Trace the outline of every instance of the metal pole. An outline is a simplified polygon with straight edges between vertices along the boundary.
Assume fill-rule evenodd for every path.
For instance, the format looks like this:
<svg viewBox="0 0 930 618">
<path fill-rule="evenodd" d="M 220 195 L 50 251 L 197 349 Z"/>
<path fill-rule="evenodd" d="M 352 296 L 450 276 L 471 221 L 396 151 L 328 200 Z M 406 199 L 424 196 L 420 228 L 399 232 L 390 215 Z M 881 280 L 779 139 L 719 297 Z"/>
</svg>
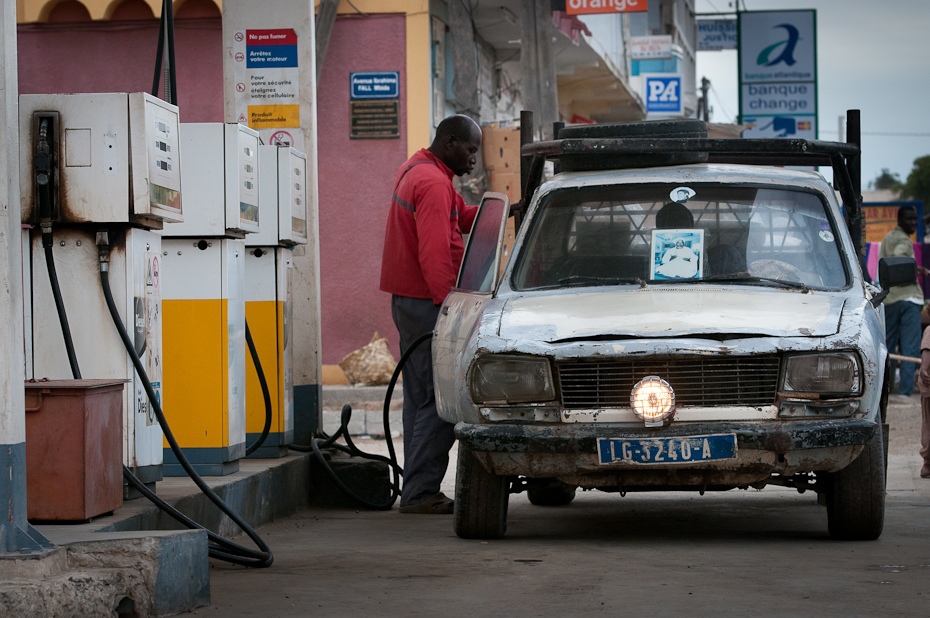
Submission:
<svg viewBox="0 0 930 618">
<path fill-rule="evenodd" d="M 708 94 L 710 85 L 710 81 L 706 77 L 702 77 L 701 86 L 701 90 L 702 94 L 701 99 L 701 103 L 699 106 L 699 111 L 701 112 L 702 118 L 705 122 L 709 122 L 709 111 Z"/>
<path fill-rule="evenodd" d="M 515 229 L 519 229 L 522 220 L 522 216 L 526 209 L 530 196 L 525 195 L 526 186 L 529 175 L 530 165 L 532 158 L 531 156 L 526 156 L 522 154 L 522 147 L 534 141 L 534 113 L 530 110 L 522 110 L 520 116 L 520 137 L 521 153 L 520 158 L 521 200 L 522 208 L 514 214 L 515 222 Z"/>
<path fill-rule="evenodd" d="M 18 105 L 16 2 L 2 2 L 0 7 L 0 120 L 2 135 L 11 136 L 0 143 L 0 322 L 2 329 L 0 340 L 0 507 L 4 515 L 0 518 L 0 555 L 39 554 L 52 549 L 53 545 L 32 527 L 27 520 L 23 313 L 19 139 Z"/>
<path fill-rule="evenodd" d="M 863 256 L 866 247 L 865 228 L 862 219 L 861 162 L 861 131 L 860 110 L 847 110 L 846 142 L 857 145 L 860 149 L 860 153 L 847 159 L 847 166 L 853 187 L 855 203 L 850 205 L 853 210 L 851 214 L 852 234 L 854 242 L 857 242 L 859 251 Z"/>
<path fill-rule="evenodd" d="M 292 287 L 287 293 L 293 325 L 289 332 L 293 343 L 287 346 L 292 361 L 284 364 L 293 372 L 294 443 L 308 444 L 321 427 L 321 397 L 322 375 L 321 352 L 321 314 L 319 236 L 319 203 L 317 173 L 317 103 L 316 36 L 314 3 L 291 0 L 226 0 L 222 10 L 224 49 L 224 102 L 226 122 L 248 122 L 249 107 L 259 103 L 260 99 L 252 99 L 249 91 L 241 92 L 235 86 L 246 79 L 246 70 L 242 63 L 235 61 L 235 52 L 245 47 L 242 36 L 251 29 L 293 30 L 297 38 L 297 77 L 289 87 L 296 90 L 296 99 L 299 103 L 299 122 L 282 127 L 270 128 L 256 127 L 264 143 L 270 144 L 272 135 L 283 127 L 293 140 L 292 146 L 307 155 L 307 178 L 306 187 L 308 206 L 307 234 L 310 239 L 300 252 L 288 252 L 293 265 L 293 273 L 286 275 Z"/>
</svg>

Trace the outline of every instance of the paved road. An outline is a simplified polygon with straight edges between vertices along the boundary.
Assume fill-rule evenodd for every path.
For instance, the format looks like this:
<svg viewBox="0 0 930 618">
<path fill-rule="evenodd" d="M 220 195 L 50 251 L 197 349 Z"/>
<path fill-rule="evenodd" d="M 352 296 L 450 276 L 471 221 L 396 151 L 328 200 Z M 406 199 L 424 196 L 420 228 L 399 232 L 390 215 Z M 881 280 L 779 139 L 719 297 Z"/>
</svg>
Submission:
<svg viewBox="0 0 930 618">
<path fill-rule="evenodd" d="M 249 570 L 216 561 L 211 571 L 212 604 L 192 613 L 207 616 L 577 616 L 605 613 L 628 616 L 927 616 L 930 612 L 930 480 L 919 479 L 917 400 L 894 397 L 889 415 L 892 427 L 885 534 L 876 542 L 838 543 L 826 536 L 826 510 L 817 505 L 815 494 L 778 488 L 699 495 L 670 493 L 616 495 L 584 491 L 566 508 L 533 507 L 522 495 L 512 497 L 506 538 L 493 542 L 459 540 L 451 531 L 451 517 L 328 509 L 309 510 L 259 530 L 277 556 L 270 570 Z M 451 491 L 452 473 L 445 480 Z"/>
</svg>

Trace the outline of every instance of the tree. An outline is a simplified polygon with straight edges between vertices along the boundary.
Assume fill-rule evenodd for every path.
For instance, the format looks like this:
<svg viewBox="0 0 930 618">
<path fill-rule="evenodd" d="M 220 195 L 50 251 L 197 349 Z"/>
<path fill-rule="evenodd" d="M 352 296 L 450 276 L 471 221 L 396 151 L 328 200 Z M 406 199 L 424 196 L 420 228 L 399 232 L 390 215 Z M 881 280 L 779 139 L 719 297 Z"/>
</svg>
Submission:
<svg viewBox="0 0 930 618">
<path fill-rule="evenodd" d="M 878 177 L 874 180 L 872 184 L 876 190 L 890 190 L 896 193 L 900 193 L 903 185 L 898 175 L 890 172 L 888 168 L 882 168 L 881 172 Z"/>
<path fill-rule="evenodd" d="M 926 205 L 930 205 L 930 154 L 925 156 L 915 159 L 913 167 L 901 191 L 901 196 L 909 199 L 920 200 Z"/>
</svg>

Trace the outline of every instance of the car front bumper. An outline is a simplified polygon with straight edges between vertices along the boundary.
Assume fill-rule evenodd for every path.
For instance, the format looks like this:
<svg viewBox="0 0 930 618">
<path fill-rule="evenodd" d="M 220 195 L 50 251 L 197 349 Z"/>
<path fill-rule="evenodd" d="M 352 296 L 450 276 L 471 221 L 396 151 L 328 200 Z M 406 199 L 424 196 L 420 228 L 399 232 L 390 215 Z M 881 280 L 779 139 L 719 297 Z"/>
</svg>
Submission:
<svg viewBox="0 0 930 618">
<path fill-rule="evenodd" d="M 808 472 L 835 472 L 849 465 L 876 432 L 877 422 L 860 419 L 805 420 L 792 421 L 712 422 L 674 423 L 659 430 L 608 423 L 573 424 L 479 424 L 459 423 L 454 427 L 457 438 L 490 471 L 498 475 L 540 478 L 557 478 L 581 487 L 630 489 L 723 488 L 763 483 L 774 474 L 785 475 Z M 680 438 L 730 433 L 736 436 L 737 452 L 734 458 L 709 461 L 642 463 L 619 461 L 603 464 L 598 459 L 598 439 Z"/>
</svg>

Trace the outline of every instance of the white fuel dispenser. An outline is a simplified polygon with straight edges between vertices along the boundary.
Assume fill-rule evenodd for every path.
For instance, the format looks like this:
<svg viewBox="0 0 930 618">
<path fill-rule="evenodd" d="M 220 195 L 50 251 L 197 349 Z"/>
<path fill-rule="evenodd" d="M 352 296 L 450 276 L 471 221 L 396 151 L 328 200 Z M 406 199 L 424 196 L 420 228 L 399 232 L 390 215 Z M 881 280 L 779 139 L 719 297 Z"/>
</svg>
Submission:
<svg viewBox="0 0 930 618">
<path fill-rule="evenodd" d="M 292 248 L 307 241 L 308 219 L 308 196 L 307 159 L 305 154 L 291 147 L 260 145 L 259 150 L 259 201 L 262 224 L 260 232 L 246 237 L 246 316 L 271 397 L 271 422 L 269 432 L 262 445 L 251 457 L 284 457 L 287 453 L 287 445 L 293 441 L 294 431 L 291 309 L 289 272 L 292 267 Z M 259 438 L 265 423 L 266 412 L 264 399 L 256 368 L 252 363 L 247 363 L 246 378 L 246 419 L 247 437 L 250 442 Z"/>
<path fill-rule="evenodd" d="M 178 108 L 146 93 L 21 95 L 20 99 L 21 181 L 23 224 L 28 227 L 28 268 L 31 284 L 24 289 L 27 325 L 26 378 L 72 379 L 78 364 L 82 378 L 124 379 L 124 462 L 145 485 L 162 479 L 162 431 L 148 402 L 144 386 L 110 316 L 101 288 L 101 270 L 107 267 L 116 310 L 132 339 L 155 393 L 160 396 L 162 367 L 161 322 L 161 237 L 156 231 L 166 222 L 182 222 Z M 66 346 L 55 296 L 59 296 L 71 327 L 74 363 Z M 49 272 L 58 273 L 54 284 Z"/>
<path fill-rule="evenodd" d="M 246 248 L 243 238 L 260 230 L 258 191 L 259 171 L 257 132 L 243 125 L 227 123 L 183 123 L 181 148 L 184 163 L 183 188 L 187 215 L 182 223 L 166 225 L 163 232 L 164 382 L 164 411 L 179 444 L 197 474 L 214 476 L 235 473 L 246 450 L 245 413 L 245 305 L 244 286 Z M 165 475 L 186 475 L 171 449 L 164 445 Z"/>
</svg>

